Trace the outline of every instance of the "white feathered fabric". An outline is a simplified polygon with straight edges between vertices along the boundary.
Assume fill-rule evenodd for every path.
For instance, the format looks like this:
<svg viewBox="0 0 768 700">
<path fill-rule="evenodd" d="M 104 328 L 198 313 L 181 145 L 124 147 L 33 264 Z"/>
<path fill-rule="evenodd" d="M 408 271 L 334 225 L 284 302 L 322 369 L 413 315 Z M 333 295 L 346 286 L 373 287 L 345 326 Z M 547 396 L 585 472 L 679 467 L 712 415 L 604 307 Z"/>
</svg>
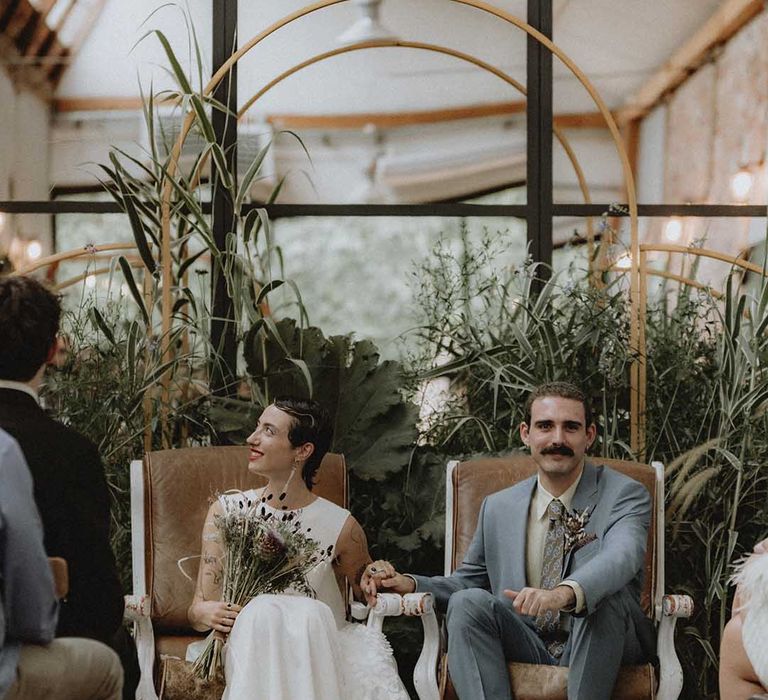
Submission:
<svg viewBox="0 0 768 700">
<path fill-rule="evenodd" d="M 742 604 L 739 610 L 742 616 L 742 640 L 745 651 L 763 687 L 768 687 L 768 554 L 753 554 L 740 564 L 732 580 L 740 586 Z"/>
</svg>

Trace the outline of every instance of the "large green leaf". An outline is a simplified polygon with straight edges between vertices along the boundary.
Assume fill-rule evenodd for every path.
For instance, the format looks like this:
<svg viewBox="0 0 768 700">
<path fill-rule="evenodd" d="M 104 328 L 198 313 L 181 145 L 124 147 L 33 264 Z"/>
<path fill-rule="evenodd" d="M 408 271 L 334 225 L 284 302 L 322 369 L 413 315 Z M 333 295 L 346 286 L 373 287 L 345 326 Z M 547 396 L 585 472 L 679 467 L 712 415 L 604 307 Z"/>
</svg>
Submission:
<svg viewBox="0 0 768 700">
<path fill-rule="evenodd" d="M 284 319 L 266 328 L 262 323 L 246 335 L 244 350 L 248 371 L 253 381 L 260 386 L 268 400 L 279 394 L 309 396 L 309 390 L 305 372 L 311 376 L 313 396 L 330 411 L 334 425 L 334 450 L 345 454 L 350 470 L 361 479 L 382 480 L 392 473 L 400 471 L 408 462 L 410 451 L 416 443 L 418 411 L 414 405 L 404 400 L 401 389 L 405 382 L 402 367 L 397 362 L 380 362 L 378 351 L 373 343 L 366 340 L 354 342 L 350 336 L 333 336 L 326 338 L 319 329 L 312 327 L 300 330 L 293 319 Z"/>
</svg>

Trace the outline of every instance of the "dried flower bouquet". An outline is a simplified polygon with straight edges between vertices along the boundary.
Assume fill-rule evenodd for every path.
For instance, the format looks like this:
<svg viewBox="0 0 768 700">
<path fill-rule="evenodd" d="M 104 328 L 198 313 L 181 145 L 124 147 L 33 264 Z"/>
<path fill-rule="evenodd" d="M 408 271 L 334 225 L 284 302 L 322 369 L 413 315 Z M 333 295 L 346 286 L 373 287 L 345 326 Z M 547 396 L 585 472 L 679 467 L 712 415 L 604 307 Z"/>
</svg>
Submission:
<svg viewBox="0 0 768 700">
<path fill-rule="evenodd" d="M 220 499 L 224 512 L 213 517 L 224 548 L 222 599 L 239 606 L 244 606 L 254 597 L 260 594 L 274 594 L 291 590 L 313 597 L 314 592 L 307 581 L 308 572 L 331 554 L 330 550 L 321 550 L 319 543 L 307 536 L 295 511 L 287 513 L 275 513 L 243 495 L 229 493 Z M 203 679 L 209 680 L 221 673 L 223 640 L 221 634 L 210 632 L 203 652 L 193 664 L 193 673 Z"/>
</svg>

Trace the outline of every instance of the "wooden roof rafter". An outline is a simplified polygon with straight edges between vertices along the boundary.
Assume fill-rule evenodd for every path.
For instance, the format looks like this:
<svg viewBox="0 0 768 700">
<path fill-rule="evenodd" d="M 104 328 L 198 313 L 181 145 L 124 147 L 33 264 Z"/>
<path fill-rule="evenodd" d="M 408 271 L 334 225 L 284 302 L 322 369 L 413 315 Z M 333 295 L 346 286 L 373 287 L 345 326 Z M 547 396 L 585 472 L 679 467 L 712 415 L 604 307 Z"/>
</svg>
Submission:
<svg viewBox="0 0 768 700">
<path fill-rule="evenodd" d="M 65 68 L 78 52 L 105 6 L 107 0 L 93 0 L 87 12 L 85 21 L 81 22 L 79 30 L 75 35 L 71 43 L 66 49 L 63 55 L 66 59 L 53 64 L 49 73 L 49 78 L 57 85 Z"/>
<path fill-rule="evenodd" d="M 93 0 L 83 13 L 84 17 L 79 26 L 70 45 L 66 46 L 59 40 L 65 25 L 68 30 L 75 8 L 80 9 L 84 3 L 78 4 L 79 0 L 42 0 L 35 5 L 29 0 L 0 0 L 0 52 L 8 72 L 15 81 L 51 97 L 53 90 L 98 17 L 107 0 Z M 52 12 L 56 20 L 51 25 Z"/>
<path fill-rule="evenodd" d="M 675 90 L 710 57 L 712 51 L 726 42 L 757 15 L 765 10 L 766 0 L 722 0 L 717 10 L 699 30 L 678 48 L 665 64 L 645 82 L 638 92 L 631 96 L 617 112 L 617 121 L 622 124 L 641 119 L 645 116 L 667 96 Z"/>
<path fill-rule="evenodd" d="M 23 53 L 24 56 L 46 56 L 48 53 L 60 29 L 49 26 L 48 21 L 48 17 L 59 0 L 44 0 L 40 3 L 39 10 L 39 14 L 33 34 Z"/>
<path fill-rule="evenodd" d="M 279 129 L 357 130 L 370 125 L 385 129 L 480 118 L 522 115 L 525 111 L 525 101 L 511 102 L 498 102 L 419 111 L 333 114 L 266 114 L 266 122 Z M 78 112 L 121 111 L 141 110 L 143 106 L 141 98 L 136 96 L 102 96 L 79 98 L 59 98 L 54 101 L 54 110 L 59 113 Z M 554 122 L 558 127 L 566 129 L 605 129 L 605 121 L 598 112 L 560 113 L 554 115 Z M 156 104 L 176 105 L 176 99 L 157 100 Z"/>
</svg>

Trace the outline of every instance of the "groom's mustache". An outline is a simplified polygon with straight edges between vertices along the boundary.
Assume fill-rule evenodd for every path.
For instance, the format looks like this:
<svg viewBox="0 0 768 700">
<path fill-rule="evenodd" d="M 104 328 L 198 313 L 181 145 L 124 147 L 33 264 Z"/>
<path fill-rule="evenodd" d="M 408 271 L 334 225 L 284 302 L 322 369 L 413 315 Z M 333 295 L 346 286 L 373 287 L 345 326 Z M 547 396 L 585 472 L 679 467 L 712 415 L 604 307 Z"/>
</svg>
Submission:
<svg viewBox="0 0 768 700">
<path fill-rule="evenodd" d="M 566 445 L 552 445 L 541 450 L 541 455 L 547 455 L 554 454 L 566 456 L 574 456 L 574 453 L 572 449 Z"/>
</svg>

